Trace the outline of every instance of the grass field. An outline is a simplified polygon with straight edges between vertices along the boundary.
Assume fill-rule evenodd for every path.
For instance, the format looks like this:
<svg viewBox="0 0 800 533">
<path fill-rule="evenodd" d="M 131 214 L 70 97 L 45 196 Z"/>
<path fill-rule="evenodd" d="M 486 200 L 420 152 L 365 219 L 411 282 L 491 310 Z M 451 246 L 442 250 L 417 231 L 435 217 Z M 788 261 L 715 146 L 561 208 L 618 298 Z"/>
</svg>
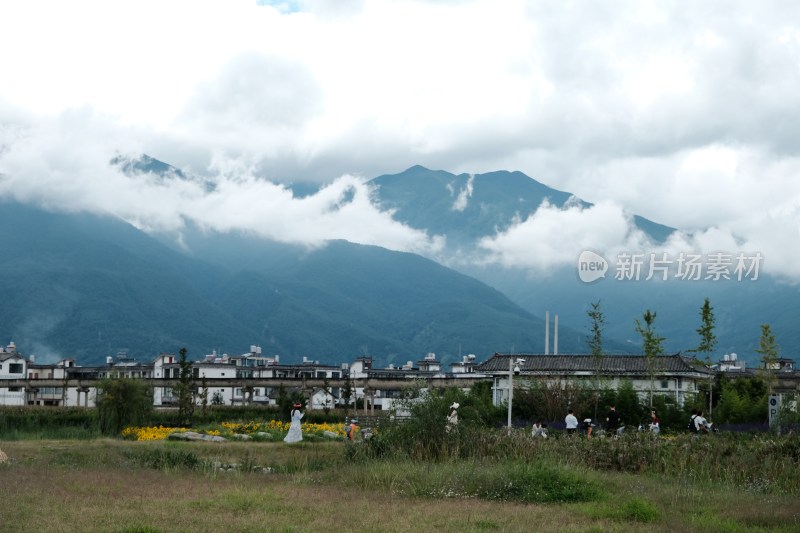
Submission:
<svg viewBox="0 0 800 533">
<path fill-rule="evenodd" d="M 267 531 L 398 531 L 651 531 L 795 532 L 800 530 L 800 513 L 795 492 L 765 490 L 763 486 L 738 486 L 699 479 L 675 478 L 657 473 L 623 473 L 550 463 L 544 466 L 531 460 L 497 461 L 452 460 L 433 463 L 392 459 L 367 461 L 343 442 L 304 442 L 298 445 L 264 442 L 193 443 L 185 442 L 138 442 L 115 439 L 0 441 L 0 447 L 11 460 L 0 468 L 0 532 L 66 531 L 142 532 Z"/>
</svg>

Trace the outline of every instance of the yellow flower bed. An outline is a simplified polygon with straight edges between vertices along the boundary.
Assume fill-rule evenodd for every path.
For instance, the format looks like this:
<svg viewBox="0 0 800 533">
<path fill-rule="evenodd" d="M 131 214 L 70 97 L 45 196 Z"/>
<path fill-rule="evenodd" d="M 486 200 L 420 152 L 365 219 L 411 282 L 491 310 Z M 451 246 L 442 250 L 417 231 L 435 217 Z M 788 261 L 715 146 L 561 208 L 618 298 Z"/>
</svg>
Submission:
<svg viewBox="0 0 800 533">
<path fill-rule="evenodd" d="M 257 422 L 253 421 L 237 423 L 233 422 L 224 422 L 220 424 L 223 430 L 213 429 L 204 431 L 205 434 L 219 436 L 224 433 L 239 434 L 252 434 L 260 432 L 276 431 L 285 432 L 289 430 L 290 423 L 274 420 L 266 422 Z M 184 428 L 171 428 L 160 426 L 158 427 L 127 427 L 122 432 L 122 436 L 140 441 L 149 440 L 165 440 L 171 432 L 188 430 Z M 305 433 L 322 435 L 323 432 L 328 431 L 344 438 L 345 434 L 341 424 L 320 423 L 320 424 L 307 423 L 301 425 L 301 431 Z"/>
<path fill-rule="evenodd" d="M 128 427 L 122 430 L 122 437 L 131 438 L 138 441 L 163 440 L 167 438 L 169 434 L 178 431 L 187 431 L 187 428 L 179 428 L 159 426 L 157 427 Z"/>
</svg>

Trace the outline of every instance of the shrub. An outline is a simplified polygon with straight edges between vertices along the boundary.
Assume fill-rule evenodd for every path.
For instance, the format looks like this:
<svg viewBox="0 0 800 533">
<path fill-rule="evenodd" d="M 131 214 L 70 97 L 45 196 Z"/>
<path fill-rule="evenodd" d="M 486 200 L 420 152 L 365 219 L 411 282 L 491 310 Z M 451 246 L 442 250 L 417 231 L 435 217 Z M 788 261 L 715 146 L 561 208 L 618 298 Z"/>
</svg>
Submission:
<svg viewBox="0 0 800 533">
<path fill-rule="evenodd" d="M 120 378 L 112 378 L 101 381 L 98 385 L 96 402 L 100 428 L 103 433 L 111 435 L 118 435 L 124 427 L 129 426 L 145 425 L 153 409 L 152 402 L 152 392 L 145 382 L 136 379 Z"/>
</svg>

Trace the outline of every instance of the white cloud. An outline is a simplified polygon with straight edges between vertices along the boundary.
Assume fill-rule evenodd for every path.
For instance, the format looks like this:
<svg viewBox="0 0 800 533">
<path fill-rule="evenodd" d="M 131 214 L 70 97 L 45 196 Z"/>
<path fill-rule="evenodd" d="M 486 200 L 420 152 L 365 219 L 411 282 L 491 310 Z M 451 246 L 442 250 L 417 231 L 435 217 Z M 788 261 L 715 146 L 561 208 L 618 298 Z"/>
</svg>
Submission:
<svg viewBox="0 0 800 533">
<path fill-rule="evenodd" d="M 493 237 L 481 239 L 479 246 L 489 252 L 488 260 L 509 267 L 531 268 L 542 271 L 565 266 L 573 266 L 583 250 L 597 250 L 609 257 L 623 250 L 641 250 L 649 246 L 646 237 L 632 225 L 631 217 L 618 206 L 612 203 L 602 203 L 586 208 L 572 204 L 562 209 L 545 202 L 532 214 Z"/>
<path fill-rule="evenodd" d="M 463 189 L 460 190 L 452 206 L 453 210 L 463 212 L 466 208 L 473 192 L 474 180 L 474 174 L 470 174 Z M 448 190 L 453 191 L 452 186 L 448 183 Z"/>
<path fill-rule="evenodd" d="M 343 178 L 313 202 L 290 198 L 287 191 L 261 180 L 332 182 L 337 175 L 376 176 L 419 164 L 456 173 L 519 170 L 549 185 L 598 203 L 598 211 L 540 212 L 538 224 L 560 224 L 559 230 L 576 237 L 590 229 L 603 242 L 627 243 L 629 236 L 620 225 L 625 213 L 637 213 L 693 234 L 698 243 L 718 232 L 766 255 L 766 268 L 798 278 L 795 249 L 800 225 L 800 143 L 800 3 L 704 2 L 673 4 L 635 1 L 551 3 L 483 0 L 439 2 L 382 0 L 337 2 L 306 0 L 272 2 L 193 0 L 122 2 L 44 0 L 0 5 L 0 49 L 7 51 L 0 74 L 0 135 L 14 146 L 1 148 L 2 189 L 16 197 L 110 210 L 146 224 L 171 226 L 195 212 L 208 199 L 194 183 L 172 184 L 166 192 L 144 179 L 133 181 L 104 167 L 109 154 L 143 152 L 221 183 L 214 199 L 232 210 L 250 211 L 238 190 L 288 202 L 297 226 L 274 221 L 287 240 L 333 234 L 408 249 L 431 242 L 374 211 L 359 179 Z M 503 262 L 531 263 L 521 244 L 527 232 L 539 233 L 527 225 L 485 244 Z M 320 210 L 325 199 L 349 187 L 356 191 L 349 203 L 333 211 Z M 615 238 L 586 224 L 602 213 L 615 229 Z M 326 230 L 314 233 L 299 217 L 307 209 Z M 538 252 L 544 257 L 560 258 L 546 234 Z M 245 171 L 241 176 L 219 171 L 222 162 Z M 245 224 L 241 212 L 219 224 Z M 252 220 L 264 224 L 264 215 L 251 213 Z"/>
<path fill-rule="evenodd" d="M 373 203 L 371 189 L 363 178 L 346 175 L 334 180 L 315 194 L 298 198 L 285 186 L 257 177 L 239 160 L 217 159 L 211 167 L 213 188 L 208 191 L 205 180 L 168 178 L 147 173 L 129 175 L 109 162 L 120 153 L 141 154 L 140 147 L 129 142 L 125 133 L 109 127 L 103 118 L 84 110 L 64 115 L 58 122 L 43 121 L 31 126 L 2 132 L 0 143 L 5 148 L 0 155 L 0 198 L 7 197 L 61 211 L 88 211 L 115 215 L 149 231 L 178 231 L 188 219 L 205 228 L 219 231 L 244 230 L 275 240 L 317 247 L 332 239 L 345 239 L 356 243 L 380 245 L 391 249 L 431 254 L 441 249 L 443 240 L 412 229 L 392 219 L 390 213 L 380 211 Z"/>
</svg>

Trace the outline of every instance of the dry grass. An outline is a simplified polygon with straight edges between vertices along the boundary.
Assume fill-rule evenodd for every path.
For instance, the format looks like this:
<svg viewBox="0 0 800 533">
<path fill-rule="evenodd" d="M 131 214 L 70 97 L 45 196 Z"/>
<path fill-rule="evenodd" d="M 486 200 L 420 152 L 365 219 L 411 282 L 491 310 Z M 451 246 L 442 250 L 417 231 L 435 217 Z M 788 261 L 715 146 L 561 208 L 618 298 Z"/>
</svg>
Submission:
<svg viewBox="0 0 800 533">
<path fill-rule="evenodd" d="M 334 528 L 343 531 L 525 531 L 534 522 L 541 531 L 582 530 L 598 524 L 595 520 L 562 509 L 475 501 L 406 499 L 331 486 L 299 484 L 287 476 L 229 475 L 208 476 L 196 473 L 168 473 L 156 471 L 58 470 L 41 470 L 24 467 L 3 472 L 3 486 L 0 490 L 0 514 L 11 518 L 0 525 L 1 531 L 117 531 L 316 531 Z"/>
<path fill-rule="evenodd" d="M 413 498 L 395 495 L 391 488 L 366 490 L 329 474 L 321 477 L 299 467 L 325 463 L 327 469 L 340 469 L 342 455 L 340 443 L 310 443 L 304 446 L 288 446 L 277 443 L 176 443 L 176 449 L 187 449 L 205 459 L 235 462 L 245 460 L 277 466 L 297 465 L 297 474 L 250 474 L 201 471 L 144 469 L 128 462 L 129 452 L 151 449 L 164 443 L 100 440 L 92 441 L 4 441 L 2 445 L 12 464 L 0 466 L 0 532 L 65 531 L 107 532 L 240 531 L 297 532 L 308 531 L 375 531 L 398 532 L 425 531 L 463 532 L 478 531 L 711 531 L 800 531 L 800 519 L 794 497 L 770 496 L 675 482 L 655 477 L 616 473 L 587 473 L 607 491 L 607 498 L 590 503 L 533 505 L 466 499 Z M 355 468 L 371 468 L 369 463 L 341 468 L 343 475 Z M 641 511 L 653 510 L 656 518 L 636 515 Z"/>
</svg>

